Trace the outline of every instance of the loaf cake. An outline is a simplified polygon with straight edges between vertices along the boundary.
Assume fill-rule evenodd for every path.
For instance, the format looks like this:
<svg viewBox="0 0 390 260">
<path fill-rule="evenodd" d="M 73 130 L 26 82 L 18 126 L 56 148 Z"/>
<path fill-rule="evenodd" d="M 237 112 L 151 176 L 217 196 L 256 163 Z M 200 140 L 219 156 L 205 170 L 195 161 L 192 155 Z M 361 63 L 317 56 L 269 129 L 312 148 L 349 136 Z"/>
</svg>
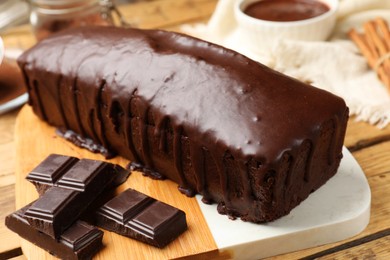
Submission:
<svg viewBox="0 0 390 260">
<path fill-rule="evenodd" d="M 23 54 L 18 61 L 28 86 L 29 102 L 37 116 L 60 129 L 64 136 L 77 144 L 112 156 L 117 154 L 129 159 L 134 166 L 142 167 L 144 173 L 156 178 L 168 178 L 178 183 L 180 191 L 190 196 L 201 194 L 205 203 L 217 203 L 219 213 L 257 223 L 271 221 L 287 214 L 336 173 L 342 156 L 342 149 L 348 117 L 348 109 L 343 99 L 272 70 L 236 52 L 186 35 L 158 30 L 147 30 L 101 27 L 85 27 L 66 31 L 45 39 Z"/>
</svg>

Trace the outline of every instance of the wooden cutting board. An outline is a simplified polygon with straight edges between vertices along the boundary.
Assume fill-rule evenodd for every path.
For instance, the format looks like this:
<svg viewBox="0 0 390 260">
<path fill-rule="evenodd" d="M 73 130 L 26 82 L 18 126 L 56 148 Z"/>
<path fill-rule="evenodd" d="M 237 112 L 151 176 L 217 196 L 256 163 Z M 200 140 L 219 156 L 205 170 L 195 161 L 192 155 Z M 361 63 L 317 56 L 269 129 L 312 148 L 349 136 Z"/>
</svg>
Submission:
<svg viewBox="0 0 390 260">
<path fill-rule="evenodd" d="M 205 259 L 218 255 L 217 248 L 195 198 L 188 198 L 179 192 L 176 184 L 168 180 L 160 181 L 145 177 L 139 172 L 133 172 L 125 183 L 118 188 L 118 192 L 131 187 L 150 196 L 181 209 L 186 213 L 188 228 L 181 236 L 163 249 L 159 249 L 119 235 L 106 231 L 103 238 L 104 248 L 96 255 L 96 259 L 167 259 L 202 254 Z M 16 208 L 18 209 L 39 197 L 32 184 L 25 180 L 26 175 L 38 164 L 51 153 L 56 153 L 83 158 L 105 160 L 103 156 L 78 148 L 55 134 L 55 128 L 38 119 L 33 113 L 31 108 L 25 105 L 18 116 L 15 132 L 16 136 Z M 22 250 L 28 259 L 54 259 L 50 254 L 22 239 Z M 108 161 L 126 166 L 129 161 L 119 157 Z"/>
<path fill-rule="evenodd" d="M 343 152 L 344 156 L 336 175 L 286 216 L 272 222 L 264 224 L 254 224 L 239 220 L 233 221 L 224 216 L 217 213 L 216 205 L 207 205 L 200 202 L 200 196 L 189 198 L 179 192 L 176 184 L 168 180 L 160 181 L 150 179 L 137 172 L 133 172 L 127 181 L 118 188 L 118 192 L 130 187 L 183 210 L 187 215 L 188 230 L 164 249 L 158 249 L 131 239 L 106 231 L 103 238 L 104 248 L 96 255 L 96 259 L 168 259 L 184 257 L 188 259 L 256 259 L 303 249 L 346 239 L 359 233 L 366 227 L 369 221 L 371 197 L 370 189 L 365 175 L 352 155 L 344 148 Z M 58 153 L 77 157 L 104 160 L 103 156 L 76 147 L 55 134 L 55 128 L 49 126 L 36 117 L 29 106 L 25 106 L 19 114 L 15 130 L 16 136 L 16 208 L 20 208 L 39 197 L 34 187 L 25 179 L 26 175 L 38 164 L 51 153 Z M 21 243 L 23 252 L 29 259 L 53 259 L 50 254 L 23 239 Z M 128 165 L 128 160 L 118 157 L 109 161 L 124 166 Z"/>
</svg>

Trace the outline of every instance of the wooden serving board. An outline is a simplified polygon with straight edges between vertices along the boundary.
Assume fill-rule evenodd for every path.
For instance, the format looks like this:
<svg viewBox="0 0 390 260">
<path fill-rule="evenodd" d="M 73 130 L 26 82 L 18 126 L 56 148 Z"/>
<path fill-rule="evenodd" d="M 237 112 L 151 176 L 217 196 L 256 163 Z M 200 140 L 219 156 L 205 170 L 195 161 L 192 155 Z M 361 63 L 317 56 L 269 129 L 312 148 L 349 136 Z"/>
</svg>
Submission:
<svg viewBox="0 0 390 260">
<path fill-rule="evenodd" d="M 137 172 L 133 172 L 127 181 L 118 188 L 118 192 L 130 187 L 183 210 L 187 215 L 188 230 L 164 249 L 158 249 L 134 240 L 106 231 L 103 238 L 104 248 L 96 255 L 96 259 L 168 259 L 184 257 L 188 259 L 257 259 L 334 242 L 348 238 L 357 234 L 365 228 L 369 221 L 371 196 L 369 185 L 363 172 L 348 150 L 344 149 L 344 156 L 337 174 L 323 186 L 311 195 L 288 215 L 270 223 L 262 224 L 247 223 L 240 220 L 232 221 L 225 216 L 217 214 L 216 205 L 206 205 L 200 202 L 200 196 L 189 198 L 179 192 L 176 184 L 168 180 L 160 181 L 150 179 Z M 77 157 L 104 160 L 103 156 L 78 148 L 55 134 L 55 128 L 49 126 L 36 117 L 29 106 L 25 106 L 19 114 L 15 130 L 16 148 L 16 208 L 20 208 L 39 197 L 34 187 L 25 179 L 26 175 L 38 164 L 51 153 L 58 153 Z M 29 259 L 53 259 L 50 254 L 23 239 L 21 243 L 23 252 Z M 124 166 L 128 165 L 128 160 L 118 157 L 109 161 Z"/>
<path fill-rule="evenodd" d="M 133 172 L 125 183 L 118 188 L 118 192 L 131 187 L 150 196 L 181 209 L 186 213 L 188 228 L 181 236 L 163 249 L 159 249 L 125 237 L 106 231 L 103 238 L 104 248 L 96 255 L 96 259 L 168 259 L 201 254 L 212 255 L 217 256 L 217 248 L 195 198 L 188 198 L 179 192 L 176 184 L 168 180 L 160 181 L 145 177 L 140 173 Z M 38 164 L 51 153 L 56 153 L 83 158 L 105 160 L 100 154 L 94 154 L 86 150 L 78 148 L 55 134 L 55 128 L 49 126 L 36 117 L 29 106 L 24 106 L 18 116 L 15 132 L 16 136 L 16 208 L 18 209 L 39 197 L 32 184 L 25 180 L 26 175 Z M 22 240 L 22 250 L 28 259 L 54 259 L 50 254 L 26 241 Z M 108 161 L 126 166 L 129 161 L 119 157 Z"/>
</svg>

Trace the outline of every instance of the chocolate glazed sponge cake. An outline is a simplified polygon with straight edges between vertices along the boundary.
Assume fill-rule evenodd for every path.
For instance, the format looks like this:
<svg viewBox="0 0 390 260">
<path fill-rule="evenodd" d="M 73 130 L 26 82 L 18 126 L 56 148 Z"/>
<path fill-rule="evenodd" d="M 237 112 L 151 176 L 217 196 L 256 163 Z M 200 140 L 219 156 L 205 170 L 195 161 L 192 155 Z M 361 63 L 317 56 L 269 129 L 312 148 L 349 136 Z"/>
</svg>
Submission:
<svg viewBox="0 0 390 260">
<path fill-rule="evenodd" d="M 200 193 L 205 203 L 218 203 L 218 212 L 253 222 L 264 222 L 274 220 L 288 213 L 335 174 L 342 157 L 342 148 L 348 116 L 348 108 L 341 98 L 278 73 L 238 53 L 210 43 L 180 34 L 156 30 L 144 30 L 101 27 L 85 27 L 57 34 L 41 42 L 20 57 L 19 64 L 23 71 L 30 96 L 29 104 L 40 118 L 61 129 L 77 144 L 112 154 L 118 154 L 143 167 L 146 173 L 156 178 L 168 178 L 178 183 L 180 191 L 190 196 Z"/>
</svg>

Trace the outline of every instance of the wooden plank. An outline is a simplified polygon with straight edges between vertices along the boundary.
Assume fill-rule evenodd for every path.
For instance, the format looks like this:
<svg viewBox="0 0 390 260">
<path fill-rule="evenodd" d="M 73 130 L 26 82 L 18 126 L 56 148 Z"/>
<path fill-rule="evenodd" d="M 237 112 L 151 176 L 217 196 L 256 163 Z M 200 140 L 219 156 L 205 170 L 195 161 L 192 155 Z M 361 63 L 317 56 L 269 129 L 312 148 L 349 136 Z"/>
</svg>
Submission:
<svg viewBox="0 0 390 260">
<path fill-rule="evenodd" d="M 9 143 L 1 144 L 0 147 L 0 154 L 2 155 L 0 158 L 0 187 L 8 185 L 12 185 L 15 184 L 14 165 L 15 156 L 13 155 L 15 154 L 14 143 L 12 142 L 7 142 Z"/>
<path fill-rule="evenodd" d="M 13 141 L 14 139 L 14 134 L 13 134 L 16 117 L 19 111 L 18 109 L 12 111 L 5 114 L 0 115 L 0 123 L 1 121 L 0 128 L 0 134 L 1 132 L 0 139 L 0 145 L 5 143 L 9 143 Z"/>
<path fill-rule="evenodd" d="M 316 259 L 390 259 L 390 235 L 389 235 L 370 241 L 366 243 L 362 244 L 343 250 L 322 256 L 316 257 Z"/>
<path fill-rule="evenodd" d="M 377 176 L 381 177 L 386 178 L 390 172 L 390 142 L 385 142 L 372 146 L 366 148 L 353 153 L 354 156 L 359 163 L 363 169 L 366 175 L 369 179 L 369 181 L 371 177 Z"/>
<path fill-rule="evenodd" d="M 128 181 L 118 188 L 118 192 L 130 187 L 181 209 L 186 212 L 189 229 L 177 239 L 163 249 L 158 249 L 131 239 L 106 231 L 103 239 L 105 246 L 96 257 L 96 259 L 168 259 L 211 252 L 218 250 L 195 198 L 189 198 L 179 192 L 176 184 L 168 180 L 162 181 L 153 180 L 145 177 L 139 172 L 133 172 Z M 78 148 L 67 141 L 56 136 L 55 129 L 36 117 L 29 106 L 25 106 L 19 115 L 16 126 L 16 150 L 17 156 L 16 163 L 16 204 L 18 209 L 39 197 L 32 184 L 25 180 L 25 176 L 43 159 L 52 152 L 84 158 L 105 160 L 100 154 L 93 154 L 86 150 Z M 22 248 L 25 255 L 30 259 L 52 259 L 52 256 L 28 242 L 22 240 Z M 117 156 L 111 162 L 126 166 L 129 161 Z"/>
<path fill-rule="evenodd" d="M 0 155 L 0 197 L 0 242 L 0 252 L 11 252 L 11 256 L 13 250 L 20 247 L 20 242 L 19 237 L 5 226 L 5 217 L 15 210 L 15 157 L 14 136 L 13 134 L 16 117 L 18 110 L 15 110 L 6 114 L 0 115 Z M 4 241 L 8 241 L 5 244 Z"/>
<path fill-rule="evenodd" d="M 8 252 L 20 247 L 20 240 L 18 236 L 14 233 L 9 230 L 5 225 L 5 217 L 9 214 L 15 211 L 15 192 L 14 185 L 10 185 L 6 186 L 0 186 L 0 194 L 3 196 L 0 196 L 0 219 L 1 223 L 0 228 L 0 252 Z"/>
<path fill-rule="evenodd" d="M 364 122 L 358 122 L 355 117 L 351 117 L 348 123 L 347 133 L 345 140 L 345 145 L 351 152 L 382 142 L 390 140 L 390 126 L 385 127 L 387 128 L 382 129 Z"/>
<path fill-rule="evenodd" d="M 19 110 L 14 110 L 14 111 L 1 115 L 0 116 L 0 155 L 1 153 L 0 160 L 0 187 L 11 185 L 15 183 L 15 178 L 14 176 L 15 170 L 14 166 L 15 162 L 14 134 L 14 128 L 15 124 L 16 116 Z M 0 222 L 0 228 L 3 226 L 3 222 Z"/>
<path fill-rule="evenodd" d="M 129 22 L 140 28 L 163 28 L 181 24 L 195 22 L 210 17 L 213 12 L 218 1 L 216 0 L 158 0 L 154 1 L 149 1 L 145 2 L 143 1 L 132 4 L 122 6 L 119 8 L 123 14 L 124 18 Z"/>
</svg>

